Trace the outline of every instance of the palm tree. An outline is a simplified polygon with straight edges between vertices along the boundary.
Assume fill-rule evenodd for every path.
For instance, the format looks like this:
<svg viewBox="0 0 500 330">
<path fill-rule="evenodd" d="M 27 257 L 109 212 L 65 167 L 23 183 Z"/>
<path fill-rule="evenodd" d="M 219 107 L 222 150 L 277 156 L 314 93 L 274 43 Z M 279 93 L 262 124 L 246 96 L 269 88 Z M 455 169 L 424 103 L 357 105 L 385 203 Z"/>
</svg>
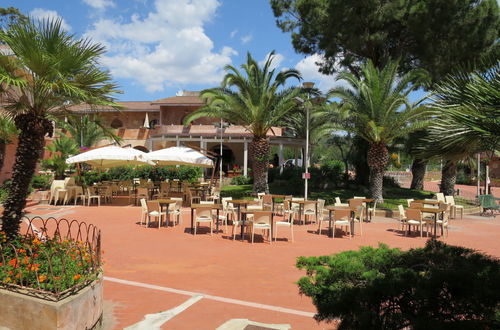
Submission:
<svg viewBox="0 0 500 330">
<path fill-rule="evenodd" d="M 5 156 L 6 145 L 10 143 L 12 138 L 17 132 L 15 125 L 11 118 L 5 115 L 0 115 L 0 170 L 3 168 Z"/>
<path fill-rule="evenodd" d="M 462 68 L 445 78 L 436 88 L 434 101 L 432 105 L 436 112 L 432 124 L 428 129 L 427 146 L 423 154 L 428 157 L 442 157 L 445 161 L 442 174 L 441 191 L 451 196 L 454 192 L 454 186 L 456 178 L 456 165 L 459 160 L 479 152 L 500 150 L 500 62 L 494 60 L 491 65 L 471 71 L 466 68 Z"/>
<path fill-rule="evenodd" d="M 13 52 L 14 56 L 0 54 L 0 81 L 4 87 L 3 96 L 4 110 L 12 117 L 19 132 L 18 143 L 12 175 L 12 187 L 4 204 L 2 227 L 10 239 L 17 235 L 30 182 L 43 149 L 45 135 L 52 135 L 53 127 L 48 115 L 54 110 L 65 111 L 70 106 L 83 103 L 100 106 L 116 106 L 111 95 L 117 91 L 109 73 L 100 68 L 97 61 L 100 55 L 104 53 L 104 47 L 87 39 L 77 40 L 61 28 L 61 20 L 39 21 L 29 19 L 25 24 L 14 24 L 0 31 L 0 38 Z"/>
<path fill-rule="evenodd" d="M 296 108 L 296 103 L 292 100 L 299 94 L 300 89 L 283 87 L 289 78 L 301 79 L 299 72 L 295 70 L 286 70 L 277 72 L 272 67 L 274 52 L 272 52 L 261 68 L 248 52 L 247 57 L 247 62 L 242 65 L 243 72 L 238 71 L 235 67 L 229 65 L 225 67 L 226 72 L 221 87 L 204 90 L 201 95 L 207 102 L 206 106 L 192 113 L 185 120 L 185 125 L 200 117 L 222 118 L 232 124 L 244 126 L 254 136 L 250 145 L 250 157 L 254 179 L 253 192 L 261 192 L 268 191 L 267 180 L 267 173 L 269 161 L 269 142 L 267 134 L 272 127 L 278 125 L 283 118 Z"/>
<path fill-rule="evenodd" d="M 417 106 L 419 102 L 411 104 L 408 99 L 408 94 L 417 88 L 416 82 L 423 77 L 418 71 L 413 71 L 401 77 L 397 75 L 398 62 L 393 61 L 380 71 L 369 60 L 361 69 L 361 78 L 357 77 L 351 73 L 346 72 L 339 74 L 338 80 L 344 80 L 349 84 L 348 88 L 341 87 L 333 89 L 329 92 L 330 97 L 339 97 L 343 105 L 349 108 L 354 125 L 350 127 L 356 135 L 365 140 L 369 145 L 367 160 L 370 171 L 370 191 L 372 198 L 383 201 L 382 191 L 384 174 L 388 161 L 388 146 L 394 139 L 426 126 L 427 122 L 421 119 L 425 112 L 425 108 Z"/>
<path fill-rule="evenodd" d="M 112 140 L 117 143 L 119 143 L 123 140 L 113 132 L 113 129 L 106 127 L 100 117 L 96 115 L 88 116 L 90 115 L 84 115 L 80 117 L 73 116 L 68 117 L 66 121 L 60 119 L 56 119 L 56 124 L 70 133 L 71 137 L 79 147 L 84 148 L 89 148 L 95 146 L 100 141 L 104 139 Z"/>
<path fill-rule="evenodd" d="M 73 139 L 68 137 L 64 135 L 62 135 L 54 140 L 53 143 L 44 148 L 52 153 L 52 157 L 48 159 L 42 161 L 43 166 L 55 172 L 55 179 L 58 180 L 64 179 L 65 171 L 71 166 L 66 163 L 66 159 L 71 155 L 78 154 L 79 150 L 78 146 Z"/>
</svg>

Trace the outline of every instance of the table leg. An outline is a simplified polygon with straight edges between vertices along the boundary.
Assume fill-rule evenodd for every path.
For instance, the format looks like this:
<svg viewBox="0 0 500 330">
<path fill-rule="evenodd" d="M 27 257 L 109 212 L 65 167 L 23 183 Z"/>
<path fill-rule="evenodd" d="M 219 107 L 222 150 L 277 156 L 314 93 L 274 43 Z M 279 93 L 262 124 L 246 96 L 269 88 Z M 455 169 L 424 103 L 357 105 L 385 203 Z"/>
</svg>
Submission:
<svg viewBox="0 0 500 330">
<path fill-rule="evenodd" d="M 219 230 L 219 210 L 217 207 L 216 214 L 216 231 L 218 234 Z"/>
<path fill-rule="evenodd" d="M 240 239 L 243 240 L 244 236 L 244 229 L 246 217 L 242 219 L 241 214 L 241 205 L 239 204 L 237 204 L 237 207 L 238 221 L 241 222 L 241 230 Z"/>
<path fill-rule="evenodd" d="M 299 204 L 299 225 L 301 220 L 302 214 L 302 204 Z M 305 224 L 305 217 L 304 219 L 304 226 Z"/>
<path fill-rule="evenodd" d="M 169 204 L 167 204 L 166 213 L 166 226 L 169 227 Z"/>
<path fill-rule="evenodd" d="M 355 211 L 351 211 L 351 213 L 350 232 L 351 237 L 355 236 L 354 235 L 354 223 L 355 215 Z M 360 221 L 362 221 L 362 215 Z"/>
<path fill-rule="evenodd" d="M 332 210 L 329 210 L 329 236 L 330 234 L 332 238 L 334 238 L 334 234 L 335 234 L 332 229 Z"/>
<path fill-rule="evenodd" d="M 194 208 L 191 208 L 191 232 L 194 236 L 194 221 L 193 223 L 194 219 Z"/>
</svg>

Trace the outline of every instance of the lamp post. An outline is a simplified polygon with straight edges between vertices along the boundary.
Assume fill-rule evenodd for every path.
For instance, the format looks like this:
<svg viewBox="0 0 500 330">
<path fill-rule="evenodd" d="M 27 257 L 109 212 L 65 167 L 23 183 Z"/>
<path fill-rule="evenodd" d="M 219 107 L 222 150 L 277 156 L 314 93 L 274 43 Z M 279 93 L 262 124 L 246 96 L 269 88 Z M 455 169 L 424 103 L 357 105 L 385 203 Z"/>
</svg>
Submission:
<svg viewBox="0 0 500 330">
<path fill-rule="evenodd" d="M 295 101 L 300 104 L 305 108 L 306 112 L 306 139 L 305 154 L 303 160 L 303 164 L 305 164 L 304 183 L 304 199 L 307 200 L 308 198 L 308 182 L 310 174 L 309 173 L 309 125 L 310 117 L 309 119 L 310 104 L 299 97 L 295 97 Z M 307 101 L 310 97 L 309 92 L 314 86 L 314 82 L 303 82 L 303 88 L 308 90 L 307 93 Z"/>
<path fill-rule="evenodd" d="M 219 158 L 220 156 L 219 167 L 219 184 L 220 190 L 222 190 L 223 170 L 222 172 L 223 166 L 222 162 L 223 160 L 222 158 L 223 154 L 223 129 L 229 127 L 229 123 L 224 123 L 223 119 L 221 118 L 219 123 L 215 124 L 216 128 L 218 125 L 220 128 L 220 153 Z"/>
</svg>

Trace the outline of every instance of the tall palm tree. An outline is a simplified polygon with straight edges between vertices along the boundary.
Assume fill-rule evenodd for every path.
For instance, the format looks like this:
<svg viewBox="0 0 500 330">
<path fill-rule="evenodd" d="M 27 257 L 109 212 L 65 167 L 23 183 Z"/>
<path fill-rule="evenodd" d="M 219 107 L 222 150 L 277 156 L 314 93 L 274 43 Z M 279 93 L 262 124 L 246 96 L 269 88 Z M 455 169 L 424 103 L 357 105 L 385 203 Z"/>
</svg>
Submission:
<svg viewBox="0 0 500 330">
<path fill-rule="evenodd" d="M 388 146 L 394 139 L 426 126 L 428 121 L 420 120 L 425 112 L 425 108 L 417 106 L 419 102 L 411 104 L 408 99 L 408 94 L 417 88 L 416 82 L 423 77 L 419 72 L 413 71 L 401 77 L 397 75 L 398 62 L 393 61 L 381 70 L 377 69 L 370 60 L 361 69 L 361 78 L 347 72 L 339 74 L 338 80 L 344 80 L 349 84 L 348 88 L 341 87 L 333 89 L 329 92 L 330 97 L 339 97 L 344 106 L 348 107 L 354 123 L 350 128 L 358 136 L 365 140 L 369 145 L 367 160 L 370 171 L 370 191 L 372 198 L 383 201 L 382 191 L 384 174 L 388 161 Z"/>
<path fill-rule="evenodd" d="M 5 156 L 6 145 L 10 143 L 12 138 L 17 132 L 15 125 L 11 118 L 4 114 L 0 115 L 0 170 L 3 168 Z"/>
<path fill-rule="evenodd" d="M 500 62 L 493 60 L 490 66 L 482 64 L 480 68 L 472 71 L 463 67 L 445 78 L 436 88 L 434 101 L 432 105 L 435 110 L 435 117 L 428 129 L 427 146 L 423 154 L 428 156 L 442 157 L 445 161 L 442 174 L 441 191 L 449 195 L 453 195 L 456 176 L 456 165 L 459 160 L 479 152 L 500 150 Z"/>
<path fill-rule="evenodd" d="M 252 165 L 254 179 L 253 192 L 261 192 L 268 191 L 267 180 L 267 175 L 269 160 L 269 141 L 267 134 L 270 129 L 275 126 L 288 114 L 296 108 L 296 104 L 292 99 L 299 94 L 300 89 L 283 87 L 289 78 L 301 79 L 299 72 L 295 70 L 287 70 L 276 72 L 272 67 L 275 52 L 272 52 L 261 68 L 248 52 L 246 63 L 241 66 L 243 72 L 230 65 L 225 67 L 226 72 L 221 87 L 204 90 L 200 95 L 207 101 L 207 105 L 189 115 L 185 120 L 185 125 L 198 118 L 203 117 L 221 118 L 233 124 L 243 126 L 254 136 L 250 145 L 250 158 Z"/>
<path fill-rule="evenodd" d="M 113 132 L 113 129 L 106 127 L 99 116 L 95 115 L 84 115 L 80 117 L 75 116 L 67 117 L 67 121 L 56 119 L 56 125 L 66 130 L 71 134 L 71 138 L 75 141 L 76 144 L 82 148 L 89 148 L 95 146 L 100 140 L 107 139 L 118 143 L 123 140 Z"/>
<path fill-rule="evenodd" d="M 77 40 L 61 28 L 61 19 L 37 21 L 30 19 L 25 23 L 13 25 L 0 31 L 0 38 L 12 51 L 14 56 L 0 54 L 0 81 L 4 87 L 2 98 L 5 111 L 12 117 L 19 132 L 18 144 L 12 176 L 12 187 L 4 204 L 4 211 L 2 221 L 2 228 L 11 239 L 19 232 L 20 221 L 31 180 L 38 160 L 43 150 L 45 135 L 52 135 L 53 127 L 48 117 L 49 113 L 56 110 L 63 111 L 72 105 L 84 103 L 101 106 L 116 106 L 111 95 L 117 91 L 109 73 L 101 69 L 98 64 L 98 57 L 104 53 L 104 47 L 87 39 Z"/>
</svg>

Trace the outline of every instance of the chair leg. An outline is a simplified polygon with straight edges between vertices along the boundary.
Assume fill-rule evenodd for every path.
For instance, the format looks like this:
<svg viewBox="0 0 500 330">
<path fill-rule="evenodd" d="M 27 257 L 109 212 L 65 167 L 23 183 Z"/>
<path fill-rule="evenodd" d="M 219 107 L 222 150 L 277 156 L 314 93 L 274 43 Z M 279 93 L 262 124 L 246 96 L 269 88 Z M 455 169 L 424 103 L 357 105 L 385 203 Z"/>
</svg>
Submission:
<svg viewBox="0 0 500 330">
<path fill-rule="evenodd" d="M 213 231 L 212 227 L 213 229 L 213 222 L 210 222 L 210 235 L 212 236 Z"/>
<path fill-rule="evenodd" d="M 322 221 L 319 221 L 318 234 L 319 236 L 321 232 Z"/>
<path fill-rule="evenodd" d="M 197 229 L 197 222 L 195 222 L 194 227 L 194 235 L 196 235 Z"/>
<path fill-rule="evenodd" d="M 274 235 L 275 237 L 274 238 L 276 242 L 277 239 L 277 235 L 278 227 L 276 224 L 274 231 Z"/>
<path fill-rule="evenodd" d="M 251 236 L 252 234 L 251 242 L 253 245 L 254 241 L 254 226 L 252 226 Z"/>
<path fill-rule="evenodd" d="M 290 241 L 294 242 L 294 236 L 293 225 L 290 225 L 291 232 L 291 236 L 292 240 Z"/>
</svg>

